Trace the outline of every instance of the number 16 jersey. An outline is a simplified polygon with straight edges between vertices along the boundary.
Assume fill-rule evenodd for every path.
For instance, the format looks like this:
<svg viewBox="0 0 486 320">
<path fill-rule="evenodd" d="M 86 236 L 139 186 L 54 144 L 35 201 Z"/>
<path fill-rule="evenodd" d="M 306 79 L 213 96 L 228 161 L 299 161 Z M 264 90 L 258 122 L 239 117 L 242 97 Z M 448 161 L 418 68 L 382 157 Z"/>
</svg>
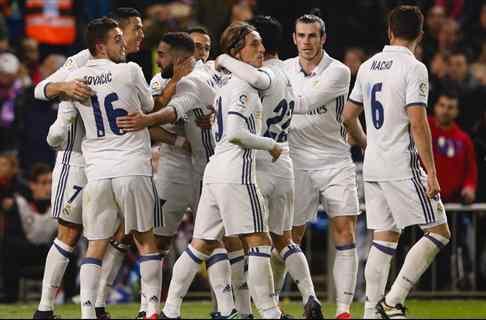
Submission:
<svg viewBox="0 0 486 320">
<path fill-rule="evenodd" d="M 81 115 L 86 131 L 86 138 L 82 144 L 82 150 L 86 163 L 86 172 L 88 181 L 103 179 L 137 175 L 146 176 L 152 176 L 150 138 L 147 129 L 134 132 L 124 132 L 116 125 L 116 118 L 135 112 L 150 112 L 153 108 L 153 98 L 140 67 L 134 63 L 121 63 L 117 64 L 109 60 L 103 59 L 94 59 L 88 61 L 86 65 L 70 74 L 67 81 L 74 79 L 84 79 L 88 85 L 96 94 L 84 103 L 74 102 L 74 105 Z"/>
<path fill-rule="evenodd" d="M 406 110 L 409 106 L 418 105 L 427 106 L 428 92 L 428 76 L 426 66 L 417 60 L 409 49 L 399 46 L 385 46 L 384 50 L 372 57 L 360 66 L 356 82 L 349 99 L 353 102 L 363 105 L 365 115 L 367 131 L 367 146 L 364 160 L 363 175 L 365 181 L 387 181 L 408 179 L 423 172 L 410 130 L 410 122 Z"/>
</svg>

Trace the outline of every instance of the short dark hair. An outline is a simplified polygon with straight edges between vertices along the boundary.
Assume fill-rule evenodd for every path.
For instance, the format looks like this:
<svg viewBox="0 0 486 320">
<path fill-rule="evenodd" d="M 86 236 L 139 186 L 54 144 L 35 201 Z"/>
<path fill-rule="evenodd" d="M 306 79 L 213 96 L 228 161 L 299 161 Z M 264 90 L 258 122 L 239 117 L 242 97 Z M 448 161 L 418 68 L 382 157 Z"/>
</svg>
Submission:
<svg viewBox="0 0 486 320">
<path fill-rule="evenodd" d="M 32 167 L 30 171 L 29 180 L 32 182 L 37 182 L 37 181 L 40 176 L 48 174 L 52 172 L 52 170 L 50 166 L 44 163 L 35 163 Z"/>
<path fill-rule="evenodd" d="M 318 23 L 320 26 L 320 33 L 323 37 L 326 33 L 326 28 L 325 23 L 321 17 L 319 16 L 320 14 L 320 10 L 316 8 L 315 8 L 313 9 L 312 9 L 310 14 L 306 14 L 296 19 L 295 24 L 295 28 L 298 23 L 309 24 Z"/>
<path fill-rule="evenodd" d="M 220 38 L 220 43 L 221 51 L 228 54 L 233 56 L 237 52 L 241 50 L 245 45 L 245 39 L 248 34 L 256 30 L 254 26 L 244 22 L 235 22 L 226 28 Z"/>
<path fill-rule="evenodd" d="M 263 44 L 267 53 L 272 54 L 278 54 L 280 47 L 283 37 L 283 30 L 282 26 L 279 21 L 274 18 L 270 16 L 264 16 L 260 15 L 255 17 L 248 22 L 255 27 L 262 38 Z"/>
<path fill-rule="evenodd" d="M 196 26 L 188 29 L 187 32 L 188 34 L 197 33 L 203 34 L 209 36 L 211 39 L 211 36 L 208 30 L 203 26 Z"/>
<path fill-rule="evenodd" d="M 468 64 L 470 60 L 470 55 L 468 51 L 464 49 L 460 48 L 455 48 L 449 52 L 449 58 L 451 58 L 453 56 L 464 56 L 465 59 Z"/>
<path fill-rule="evenodd" d="M 96 45 L 100 42 L 105 42 L 107 34 L 114 28 L 118 27 L 118 23 L 114 20 L 110 18 L 105 17 L 99 18 L 92 20 L 88 23 L 88 27 L 86 33 L 86 40 L 88 44 L 88 49 L 92 56 L 96 56 Z"/>
<path fill-rule="evenodd" d="M 119 23 L 122 26 L 126 24 L 131 17 L 137 17 L 142 18 L 141 14 L 137 9 L 129 7 L 120 7 L 110 12 L 108 16 Z"/>
<path fill-rule="evenodd" d="M 393 9 L 390 13 L 388 17 L 388 25 L 392 34 L 396 37 L 406 40 L 412 41 L 418 38 L 422 32 L 423 29 L 424 17 L 418 6 L 402 5 Z"/>
<path fill-rule="evenodd" d="M 103 18 L 98 18 L 90 21 L 87 27 L 87 33 L 86 37 L 89 51 L 90 51 L 91 55 L 96 56 L 96 44 L 100 42 L 104 42 L 109 31 L 117 27 L 118 27 L 118 23 L 114 20 L 106 17 L 101 17 Z"/>
<path fill-rule="evenodd" d="M 167 44 L 173 49 L 186 53 L 189 55 L 193 55 L 195 51 L 195 46 L 194 42 L 188 33 L 184 32 L 171 32 L 164 34 L 162 38 L 161 37 L 161 42 L 165 42 Z"/>
</svg>

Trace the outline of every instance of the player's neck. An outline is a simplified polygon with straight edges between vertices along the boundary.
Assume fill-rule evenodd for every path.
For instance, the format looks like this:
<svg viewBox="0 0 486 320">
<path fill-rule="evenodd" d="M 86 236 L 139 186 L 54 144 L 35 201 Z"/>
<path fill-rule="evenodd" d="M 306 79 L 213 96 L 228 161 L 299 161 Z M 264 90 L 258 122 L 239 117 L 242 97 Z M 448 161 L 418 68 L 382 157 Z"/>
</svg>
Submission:
<svg viewBox="0 0 486 320">
<path fill-rule="evenodd" d="M 400 39 L 399 38 L 395 38 L 390 41 L 390 45 L 395 46 L 399 46 L 407 48 L 412 52 L 414 52 L 417 44 L 416 41 L 412 41 Z"/>
<path fill-rule="evenodd" d="M 302 68 L 305 72 L 307 74 L 311 74 L 312 72 L 315 68 L 321 61 L 324 55 L 324 50 L 322 49 L 321 48 L 320 52 L 310 59 L 306 59 L 301 56 L 299 56 L 299 62 Z"/>
<path fill-rule="evenodd" d="M 276 54 L 267 54 L 267 52 L 264 56 L 264 61 L 265 61 L 273 59 L 279 59 L 279 58 L 278 54 L 274 53 Z"/>
</svg>

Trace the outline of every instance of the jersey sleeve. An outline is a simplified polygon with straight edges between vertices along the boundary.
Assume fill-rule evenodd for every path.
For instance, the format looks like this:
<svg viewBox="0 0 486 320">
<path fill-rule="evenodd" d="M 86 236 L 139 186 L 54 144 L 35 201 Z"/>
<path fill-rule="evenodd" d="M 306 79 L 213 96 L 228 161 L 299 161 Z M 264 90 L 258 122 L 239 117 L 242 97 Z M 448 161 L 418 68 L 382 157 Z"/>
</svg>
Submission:
<svg viewBox="0 0 486 320">
<path fill-rule="evenodd" d="M 46 86 L 50 83 L 54 83 L 66 81 L 67 77 L 72 71 L 77 69 L 85 65 L 91 56 L 88 49 L 86 49 L 73 56 L 69 57 L 66 61 L 62 67 L 45 79 L 40 82 L 35 86 L 34 95 L 36 99 L 43 100 L 50 100 L 46 95 Z"/>
<path fill-rule="evenodd" d="M 319 101 L 321 106 L 326 105 L 333 100 L 340 96 L 348 94 L 350 82 L 350 70 L 345 65 L 332 67 L 334 68 L 328 72 L 330 73 L 318 83 L 312 94 L 315 99 Z"/>
<path fill-rule="evenodd" d="M 49 131 L 47 137 L 47 142 L 52 148 L 57 149 L 61 148 L 66 142 L 68 134 L 68 129 L 70 124 L 72 124 L 77 115 L 78 111 L 70 101 L 62 101 L 59 105 L 57 117 L 54 123 L 50 126 Z"/>
<path fill-rule="evenodd" d="M 174 108 L 176 112 L 178 120 L 184 117 L 186 113 L 196 108 L 212 106 L 215 98 L 215 89 L 202 79 L 200 79 L 194 76 L 188 76 L 181 79 L 177 84 L 176 89 L 176 93 L 169 103 L 168 105 Z"/>
<path fill-rule="evenodd" d="M 361 105 L 363 104 L 363 94 L 362 79 L 361 81 L 363 70 L 363 64 L 359 69 L 357 75 L 355 83 L 352 91 L 349 97 L 350 101 L 356 104 Z"/>
<path fill-rule="evenodd" d="M 407 73 L 405 95 L 405 107 L 413 105 L 421 105 L 425 107 L 427 106 L 428 100 L 429 83 L 428 78 L 428 72 L 425 66 L 421 63 L 417 63 L 415 67 Z"/>
<path fill-rule="evenodd" d="M 136 64 L 131 62 L 129 63 L 130 67 L 132 76 L 132 82 L 136 89 L 139 100 L 140 99 L 142 110 L 145 112 L 150 112 L 153 110 L 154 102 L 152 95 L 152 91 L 147 84 L 141 68 Z"/>
<path fill-rule="evenodd" d="M 249 83 L 253 87 L 259 90 L 267 90 L 270 88 L 273 76 L 272 71 L 268 68 L 264 68 L 258 69 L 248 64 L 238 60 L 226 54 L 222 54 L 224 55 L 219 56 L 217 60 L 220 65 L 236 75 L 243 80 Z"/>
</svg>

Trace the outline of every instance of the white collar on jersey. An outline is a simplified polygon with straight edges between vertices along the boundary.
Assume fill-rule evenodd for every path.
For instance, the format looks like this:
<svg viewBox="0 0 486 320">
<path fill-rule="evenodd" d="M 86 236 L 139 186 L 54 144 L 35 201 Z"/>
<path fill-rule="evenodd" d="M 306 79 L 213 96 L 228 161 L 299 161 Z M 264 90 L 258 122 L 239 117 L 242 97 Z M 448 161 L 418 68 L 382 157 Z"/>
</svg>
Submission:
<svg viewBox="0 0 486 320">
<path fill-rule="evenodd" d="M 414 56 L 414 54 L 407 48 L 403 46 L 389 45 L 385 45 L 383 52 L 399 52 L 407 54 Z"/>
<path fill-rule="evenodd" d="M 116 63 L 110 60 L 105 58 L 101 58 L 97 59 L 98 58 L 93 58 L 89 60 L 88 61 L 86 64 L 88 66 L 102 65 L 107 64 L 116 64 Z"/>
<path fill-rule="evenodd" d="M 302 72 L 303 73 L 305 77 L 312 77 L 318 74 L 319 74 L 328 67 L 332 60 L 325 50 L 323 50 L 323 55 L 318 65 L 314 68 L 310 74 L 307 74 L 304 70 L 302 66 L 298 57 L 297 58 L 298 72 Z"/>
</svg>

